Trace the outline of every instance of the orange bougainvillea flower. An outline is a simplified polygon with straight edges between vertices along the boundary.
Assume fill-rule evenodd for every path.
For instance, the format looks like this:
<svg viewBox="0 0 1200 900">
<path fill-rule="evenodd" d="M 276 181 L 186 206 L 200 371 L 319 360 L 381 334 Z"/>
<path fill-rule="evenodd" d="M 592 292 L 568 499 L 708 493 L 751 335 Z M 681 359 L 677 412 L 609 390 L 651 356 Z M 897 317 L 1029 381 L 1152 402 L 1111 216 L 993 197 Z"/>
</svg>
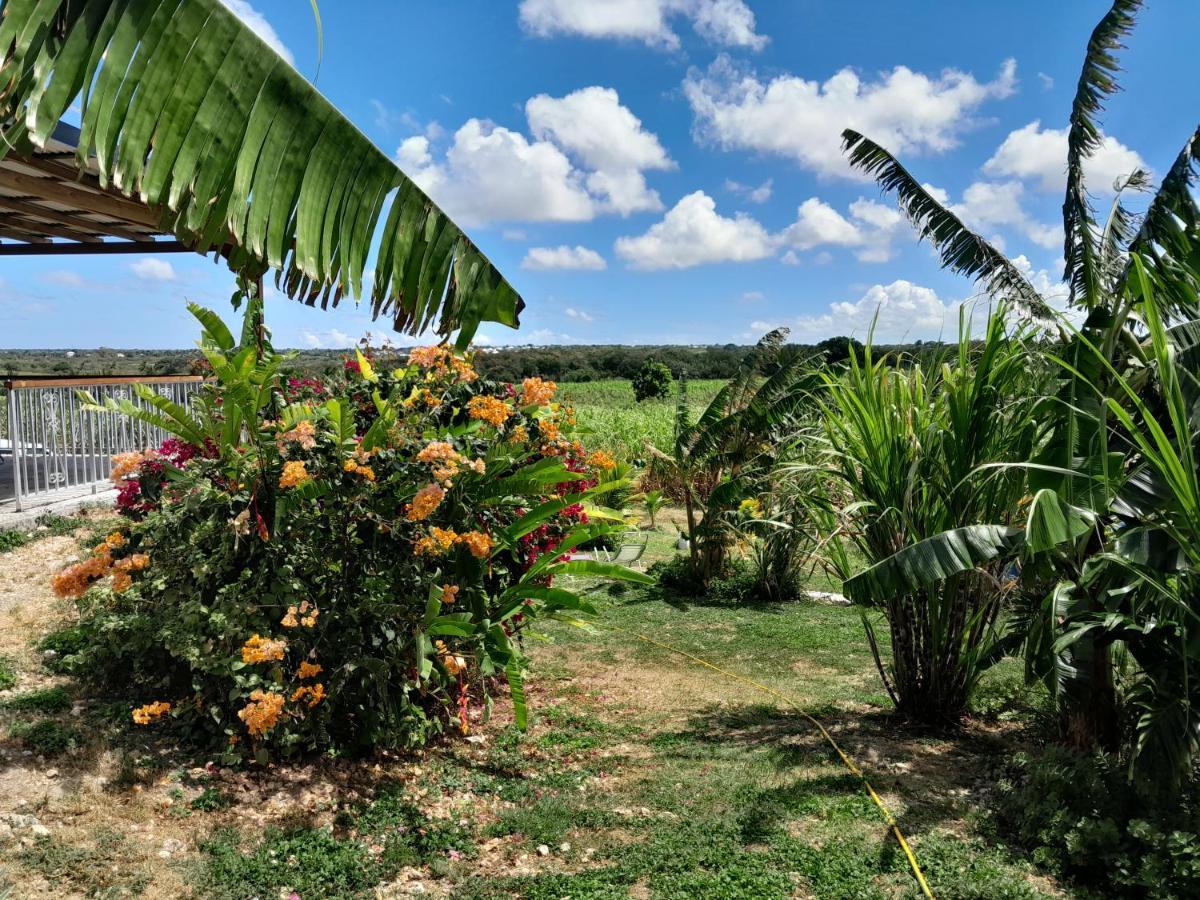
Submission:
<svg viewBox="0 0 1200 900">
<path fill-rule="evenodd" d="M 283 471 L 279 483 L 280 489 L 289 489 L 300 485 L 311 479 L 303 461 L 295 460 L 297 461 L 289 461 L 284 464 Z"/>
<path fill-rule="evenodd" d="M 438 556 L 443 554 L 459 541 L 459 535 L 452 529 L 445 529 L 433 526 L 429 535 L 421 537 L 416 544 L 416 554 L 421 555 L 429 555 Z"/>
<path fill-rule="evenodd" d="M 461 656 L 455 655 L 450 652 L 444 642 L 439 640 L 435 642 L 435 647 L 439 655 L 440 660 L 450 675 L 453 676 L 464 670 L 466 666 L 466 660 Z"/>
<path fill-rule="evenodd" d="M 135 451 L 114 455 L 111 460 L 113 465 L 110 478 L 114 483 L 118 483 L 135 474 L 142 463 L 157 456 L 156 451 L 149 450 L 145 451 Z"/>
<path fill-rule="evenodd" d="M 319 664 L 302 661 L 297 671 L 297 676 L 302 679 L 307 679 L 315 677 L 323 671 L 323 667 Z"/>
<path fill-rule="evenodd" d="M 172 707 L 169 702 L 161 701 L 156 701 L 137 708 L 132 711 L 132 718 L 135 723 L 139 725 L 147 725 L 169 713 Z"/>
<path fill-rule="evenodd" d="M 325 689 L 323 684 L 319 683 L 311 686 L 302 685 L 295 690 L 291 696 L 291 702 L 296 703 L 304 700 L 307 696 L 306 705 L 310 708 L 315 707 L 325 696 Z"/>
<path fill-rule="evenodd" d="M 285 699 L 283 695 L 275 692 L 265 692 L 261 690 L 254 690 L 250 696 L 250 702 L 238 712 L 238 716 L 245 724 L 251 735 L 256 738 L 261 737 L 273 728 L 278 722 L 283 710 Z"/>
<path fill-rule="evenodd" d="M 445 490 L 437 484 L 429 484 L 416 493 L 411 504 L 405 505 L 405 516 L 410 521 L 423 521 L 429 517 L 441 502 L 445 495 Z"/>
<path fill-rule="evenodd" d="M 444 584 L 441 589 L 441 602 L 445 605 L 452 605 L 457 598 L 460 589 L 457 585 Z"/>
<path fill-rule="evenodd" d="M 459 542 L 467 546 L 472 555 L 478 559 L 484 559 L 489 556 L 492 548 L 492 540 L 490 536 L 485 533 L 478 531 L 470 531 L 459 536 Z"/>
<path fill-rule="evenodd" d="M 125 536 L 119 532 L 113 532 L 106 537 L 101 545 L 111 550 L 119 550 L 127 544 L 127 540 Z"/>
<path fill-rule="evenodd" d="M 241 651 L 243 662 L 248 664 L 278 661 L 283 659 L 286 651 L 287 645 L 286 641 L 262 636 L 255 634 L 244 644 Z"/>
<path fill-rule="evenodd" d="M 54 592 L 60 597 L 74 599 L 81 597 L 95 581 L 108 575 L 112 568 L 113 561 L 105 546 L 101 545 L 104 549 L 98 551 L 89 558 L 73 564 L 54 575 L 51 582 Z"/>
<path fill-rule="evenodd" d="M 314 423 L 309 420 L 302 420 L 292 429 L 278 436 L 276 443 L 282 454 L 287 455 L 294 445 L 304 449 L 313 449 L 316 445 L 316 432 Z"/>
<path fill-rule="evenodd" d="M 589 465 L 595 468 L 605 470 L 612 470 L 616 465 L 616 461 L 612 455 L 606 451 L 602 450 L 596 450 L 588 457 L 587 461 Z"/>
<path fill-rule="evenodd" d="M 523 443 L 528 441 L 529 436 L 528 431 L 524 425 L 518 425 L 508 434 L 508 439 L 516 443 Z"/>
<path fill-rule="evenodd" d="M 522 389 L 522 401 L 525 406 L 533 405 L 542 406 L 548 404 L 552 399 L 557 390 L 557 386 L 555 382 L 535 377 L 524 378 Z"/>
<path fill-rule="evenodd" d="M 513 415 L 513 410 L 510 405 L 496 397 L 485 395 L 481 395 L 472 398 L 468 403 L 468 411 L 472 418 L 486 422 L 498 428 Z"/>
</svg>

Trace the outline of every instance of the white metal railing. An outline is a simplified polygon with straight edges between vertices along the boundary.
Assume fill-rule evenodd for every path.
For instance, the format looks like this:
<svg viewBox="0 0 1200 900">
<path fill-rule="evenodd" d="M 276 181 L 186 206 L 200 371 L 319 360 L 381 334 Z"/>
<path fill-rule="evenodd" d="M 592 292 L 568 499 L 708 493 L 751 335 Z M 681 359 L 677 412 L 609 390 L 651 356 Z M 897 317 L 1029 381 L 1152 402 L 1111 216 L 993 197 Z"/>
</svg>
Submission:
<svg viewBox="0 0 1200 900">
<path fill-rule="evenodd" d="M 74 493 L 97 492 L 107 483 L 111 470 L 111 458 L 116 454 L 158 447 L 169 435 L 161 429 L 129 417 L 85 410 L 76 392 L 87 391 L 100 403 L 106 398 L 127 399 L 141 407 L 149 406 L 132 390 L 135 383 L 145 384 L 161 395 L 186 407 L 205 381 L 198 375 L 136 378 L 48 379 L 17 379 L 6 382 L 9 459 L 0 458 L 0 477 L 4 463 L 11 465 L 12 493 L 17 510 L 48 503 Z"/>
</svg>

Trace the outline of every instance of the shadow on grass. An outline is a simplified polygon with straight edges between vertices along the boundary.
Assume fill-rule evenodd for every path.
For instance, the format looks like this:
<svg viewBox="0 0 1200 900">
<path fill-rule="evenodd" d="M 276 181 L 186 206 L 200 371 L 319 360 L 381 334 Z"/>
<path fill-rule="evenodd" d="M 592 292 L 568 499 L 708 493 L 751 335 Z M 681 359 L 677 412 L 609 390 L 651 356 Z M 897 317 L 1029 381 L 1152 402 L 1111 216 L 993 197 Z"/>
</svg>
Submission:
<svg viewBox="0 0 1200 900">
<path fill-rule="evenodd" d="M 902 809 L 891 809 L 904 834 L 919 834 L 963 819 L 965 801 L 977 807 L 989 782 L 989 773 L 1010 749 L 1000 738 L 971 730 L 939 736 L 913 731 L 889 711 L 855 712 L 828 706 L 809 711 L 832 735 L 844 752 L 858 765 L 877 792 L 900 797 Z M 803 813 L 816 797 L 835 809 L 846 803 L 857 812 L 855 818 L 877 817 L 881 829 L 888 829 L 880 811 L 876 810 L 860 780 L 850 772 L 819 730 L 799 713 L 767 704 L 712 707 L 692 717 L 684 728 L 659 736 L 660 751 L 681 758 L 732 758 L 761 754 L 782 775 L 805 768 L 836 766 L 845 773 L 804 775 L 792 784 L 763 790 L 755 805 L 763 816 Z M 813 807 L 812 811 L 828 818 L 831 812 Z"/>
<path fill-rule="evenodd" d="M 691 594 L 657 584 L 634 587 L 626 583 L 618 582 L 604 586 L 603 593 L 611 599 L 627 606 L 637 606 L 654 603 L 661 603 L 684 613 L 694 608 L 722 609 L 777 614 L 789 606 L 810 602 L 803 596 L 788 602 L 765 601 L 744 593 L 738 594 L 729 594 L 716 590 L 705 593 Z"/>
</svg>

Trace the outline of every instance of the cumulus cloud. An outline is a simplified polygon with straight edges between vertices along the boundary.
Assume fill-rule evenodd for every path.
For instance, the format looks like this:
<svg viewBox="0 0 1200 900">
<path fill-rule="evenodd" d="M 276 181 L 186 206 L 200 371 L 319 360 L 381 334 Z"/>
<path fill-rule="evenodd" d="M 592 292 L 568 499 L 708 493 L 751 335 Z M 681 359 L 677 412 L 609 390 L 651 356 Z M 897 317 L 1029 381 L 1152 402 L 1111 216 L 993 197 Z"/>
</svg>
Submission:
<svg viewBox="0 0 1200 900">
<path fill-rule="evenodd" d="M 983 171 L 991 175 L 1036 180 L 1041 190 L 1058 192 L 1065 189 L 1068 129 L 1042 129 L 1038 119 L 1027 125 L 1010 133 L 983 167 Z M 1136 169 L 1150 170 L 1139 154 L 1110 136 L 1105 135 L 1099 148 L 1085 163 L 1084 170 L 1089 189 L 1096 193 L 1111 193 L 1114 181 L 1130 174 Z"/>
<path fill-rule="evenodd" d="M 176 276 L 175 270 L 169 262 L 161 259 L 150 257 L 133 262 L 130 267 L 134 274 L 141 279 L 155 281 L 167 281 L 174 280 Z"/>
<path fill-rule="evenodd" d="M 530 141 L 518 132 L 477 119 L 470 119 L 457 131 L 443 161 L 434 161 L 426 136 L 409 137 L 397 151 L 398 164 L 452 216 L 469 226 L 498 221 L 585 221 L 595 217 L 595 201 L 583 185 L 583 176 L 557 146 L 545 141 Z"/>
<path fill-rule="evenodd" d="M 534 247 L 529 250 L 521 263 L 521 268 L 529 270 L 604 270 L 607 266 L 605 259 L 597 252 L 581 245 L 573 246 L 561 245 L 557 247 Z"/>
<path fill-rule="evenodd" d="M 571 318 L 590 323 L 594 321 L 594 317 L 585 311 L 572 307 L 567 307 L 564 311 L 565 315 Z"/>
<path fill-rule="evenodd" d="M 582 168 L 590 171 L 586 181 L 589 190 L 602 199 L 610 209 L 622 215 L 645 210 L 660 210 L 662 206 L 659 195 L 647 187 L 643 173 L 647 170 L 665 170 L 675 167 L 655 134 L 644 129 L 640 120 L 626 107 L 622 105 L 616 90 L 594 86 L 578 90 L 561 98 L 541 94 L 526 101 L 526 114 L 533 137 L 540 141 L 552 142 L 576 159 Z"/>
<path fill-rule="evenodd" d="M 469 119 L 457 132 L 440 158 L 428 133 L 405 139 L 396 152 L 397 164 L 451 214 L 468 225 L 521 221 L 586 221 L 605 213 L 628 214 L 662 209 L 658 193 L 647 186 L 645 171 L 672 169 L 675 165 L 658 140 L 620 100 L 616 90 L 589 86 L 557 99 L 544 94 L 531 98 L 525 106 L 530 136 L 480 119 Z"/>
<path fill-rule="evenodd" d="M 262 13 L 245 0 L 220 0 L 223 4 L 239 18 L 256 34 L 290 64 L 294 64 L 294 56 Z"/>
<path fill-rule="evenodd" d="M 1061 226 L 1038 222 L 1023 207 L 1024 186 L 1015 180 L 1001 183 L 974 182 L 964 190 L 962 203 L 953 205 L 951 209 L 973 230 L 980 231 L 996 227 L 1007 227 L 1015 229 L 1038 246 L 1049 249 L 1062 245 L 1063 237 Z"/>
<path fill-rule="evenodd" d="M 636 269 L 686 268 L 712 262 L 754 261 L 782 250 L 781 262 L 797 266 L 801 261 L 798 253 L 822 247 L 847 247 L 863 262 L 884 262 L 891 258 L 893 240 L 911 233 L 898 211 L 876 201 L 860 198 L 849 205 L 846 215 L 816 197 L 805 200 L 798 208 L 796 221 L 775 234 L 771 233 L 752 217 L 742 212 L 730 219 L 717 213 L 713 199 L 700 190 L 684 198 L 658 223 L 641 236 L 620 238 L 616 245 L 616 252 Z M 816 261 L 826 262 L 823 252 Z"/>
<path fill-rule="evenodd" d="M 799 317 L 783 322 L 753 321 L 749 327 L 756 333 L 764 332 L 783 324 L 791 329 L 793 339 L 803 342 L 810 342 L 836 335 L 852 335 L 864 340 L 874 321 L 876 342 L 892 343 L 950 336 L 957 334 L 957 317 L 961 300 L 944 300 L 932 289 L 900 278 L 887 285 L 875 284 L 856 300 L 831 303 L 826 314 Z"/>
<path fill-rule="evenodd" d="M 842 129 L 855 128 L 900 155 L 944 152 L 956 146 L 960 134 L 972 125 L 972 115 L 986 100 L 1006 98 L 1015 90 L 1015 60 L 1006 61 L 996 79 L 980 83 L 973 75 L 950 69 L 932 77 L 900 65 L 874 80 L 866 80 L 847 66 L 822 83 L 787 74 L 764 81 L 752 71 L 740 68 L 724 53 L 704 72 L 691 70 L 683 85 L 694 115 L 696 136 L 727 149 L 746 149 L 785 157 L 812 171 L 824 176 L 859 177 L 846 163 L 840 147 Z"/>
<path fill-rule="evenodd" d="M 751 217 L 739 213 L 730 219 L 717 213 L 715 201 L 703 191 L 697 191 L 682 198 L 661 220 L 640 236 L 618 238 L 615 244 L 616 253 L 633 268 L 646 270 L 687 268 L 707 263 L 749 261 L 765 258 L 773 253 L 775 241 L 763 226 Z"/>
<path fill-rule="evenodd" d="M 759 50 L 767 43 L 767 37 L 757 34 L 754 13 L 743 0 L 587 0 L 522 0 L 519 10 L 521 24 L 528 31 L 543 38 L 563 34 L 588 37 L 639 41 L 653 47 L 673 50 L 680 46 L 679 35 L 671 28 L 670 20 L 680 18 L 689 21 L 696 33 L 713 44 Z"/>
</svg>

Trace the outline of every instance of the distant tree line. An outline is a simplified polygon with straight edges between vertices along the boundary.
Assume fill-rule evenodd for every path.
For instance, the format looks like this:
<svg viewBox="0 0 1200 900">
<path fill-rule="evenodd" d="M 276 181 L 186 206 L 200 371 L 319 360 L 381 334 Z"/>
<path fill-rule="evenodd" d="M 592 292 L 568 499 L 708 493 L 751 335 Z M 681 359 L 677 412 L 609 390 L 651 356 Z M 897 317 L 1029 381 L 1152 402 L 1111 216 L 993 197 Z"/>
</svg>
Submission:
<svg viewBox="0 0 1200 900">
<path fill-rule="evenodd" d="M 651 345 L 582 345 L 488 348 L 477 357 L 477 368 L 490 378 L 515 382 L 534 375 L 564 382 L 583 382 L 607 379 L 633 379 L 648 360 L 663 364 L 674 378 L 707 379 L 730 379 L 751 347 L 743 345 L 728 344 L 707 346 Z M 195 350 L 119 350 L 105 348 L 76 350 L 0 350 L 0 376 L 47 375 L 66 377 L 195 374 L 203 371 L 203 360 Z M 848 358 L 852 348 L 861 352 L 861 342 L 845 336 L 826 339 L 817 344 L 788 344 L 782 349 L 778 364 L 785 365 L 797 357 L 820 357 L 835 364 Z M 314 376 L 340 369 L 350 350 L 305 349 L 289 364 L 292 371 Z M 934 341 L 899 345 L 876 345 L 876 355 L 889 354 L 928 361 L 946 353 L 948 346 Z M 404 361 L 403 349 L 380 351 L 385 366 Z"/>
</svg>

